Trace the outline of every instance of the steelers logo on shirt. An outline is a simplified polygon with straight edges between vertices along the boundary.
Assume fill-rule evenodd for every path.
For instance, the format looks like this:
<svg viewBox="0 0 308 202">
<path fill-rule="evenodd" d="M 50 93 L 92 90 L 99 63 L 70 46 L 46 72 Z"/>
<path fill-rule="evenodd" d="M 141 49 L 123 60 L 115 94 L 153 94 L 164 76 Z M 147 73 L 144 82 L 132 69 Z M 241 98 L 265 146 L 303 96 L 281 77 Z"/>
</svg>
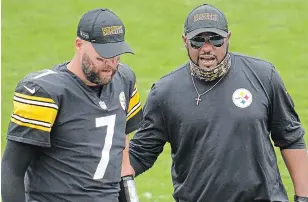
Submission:
<svg viewBox="0 0 308 202">
<path fill-rule="evenodd" d="M 238 89 L 233 93 L 232 98 L 233 102 L 237 107 L 241 108 L 245 108 L 249 106 L 252 102 L 253 98 L 252 99 L 252 94 L 247 89 L 241 88 L 239 89 Z"/>
</svg>

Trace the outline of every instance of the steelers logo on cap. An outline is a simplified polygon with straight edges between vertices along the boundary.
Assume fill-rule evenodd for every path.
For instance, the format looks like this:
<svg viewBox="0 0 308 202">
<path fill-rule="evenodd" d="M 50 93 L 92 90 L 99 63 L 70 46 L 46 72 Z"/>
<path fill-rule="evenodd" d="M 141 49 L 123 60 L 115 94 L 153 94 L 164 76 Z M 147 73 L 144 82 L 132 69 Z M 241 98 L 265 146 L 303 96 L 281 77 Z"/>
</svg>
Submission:
<svg viewBox="0 0 308 202">
<path fill-rule="evenodd" d="M 252 99 L 252 94 L 247 89 L 241 88 L 239 89 L 238 89 L 233 93 L 232 98 L 233 102 L 237 107 L 241 108 L 245 108 L 249 106 L 252 102 L 253 98 Z"/>
</svg>

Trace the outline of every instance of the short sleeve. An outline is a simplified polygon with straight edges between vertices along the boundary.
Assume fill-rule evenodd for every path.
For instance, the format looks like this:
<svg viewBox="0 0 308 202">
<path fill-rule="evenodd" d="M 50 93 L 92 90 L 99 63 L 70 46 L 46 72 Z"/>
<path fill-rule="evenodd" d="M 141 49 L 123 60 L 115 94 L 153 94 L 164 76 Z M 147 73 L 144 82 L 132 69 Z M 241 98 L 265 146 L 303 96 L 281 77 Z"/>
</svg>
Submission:
<svg viewBox="0 0 308 202">
<path fill-rule="evenodd" d="M 293 101 L 291 97 L 287 91 L 283 82 L 279 74 L 273 68 L 271 79 L 271 84 L 272 88 L 271 95 L 271 104 L 270 119 L 271 135 L 276 147 L 285 147 L 297 141 L 302 138 L 305 132 L 302 126 L 298 115 L 295 110 L 295 106 Z"/>
<path fill-rule="evenodd" d="M 50 96 L 40 85 L 31 81 L 22 81 L 16 87 L 13 99 L 13 110 L 8 128 L 7 139 L 14 141 L 46 147 L 50 147 L 50 133 L 58 112 L 58 105 L 57 101 Z"/>
</svg>

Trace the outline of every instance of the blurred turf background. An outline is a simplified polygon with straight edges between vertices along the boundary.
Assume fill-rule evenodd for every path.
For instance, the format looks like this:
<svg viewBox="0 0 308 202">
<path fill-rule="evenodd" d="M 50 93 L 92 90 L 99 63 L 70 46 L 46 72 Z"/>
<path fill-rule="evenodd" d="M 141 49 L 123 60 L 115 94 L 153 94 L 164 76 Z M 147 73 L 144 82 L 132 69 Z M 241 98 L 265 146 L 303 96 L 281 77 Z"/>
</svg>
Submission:
<svg viewBox="0 0 308 202">
<path fill-rule="evenodd" d="M 78 20 L 85 11 L 97 7 L 107 7 L 117 13 L 123 21 L 126 27 L 126 39 L 135 52 L 135 56 L 129 55 L 122 57 L 122 62 L 129 64 L 136 72 L 138 85 L 143 105 L 152 83 L 187 60 L 186 52 L 181 38 L 185 18 L 192 8 L 203 3 L 212 3 L 225 12 L 229 22 L 229 28 L 232 34 L 230 47 L 231 51 L 240 52 L 271 61 L 279 71 L 295 103 L 304 127 L 308 130 L 308 88 L 307 46 L 308 30 L 307 26 L 308 16 L 308 1 L 300 0 L 239 0 L 235 1 L 225 0 L 211 0 L 207 1 L 193 0 L 158 0 L 154 1 L 140 0 L 114 0 L 110 1 L 102 0 L 91 0 L 87 1 L 75 0 L 2 0 L 2 39 L 2 62 L 1 66 L 2 74 L 1 84 L 2 95 L 1 99 L 2 115 L 1 127 L 2 153 L 6 142 L 5 138 L 10 115 L 12 110 L 12 98 L 17 81 L 29 72 L 45 68 L 49 68 L 56 64 L 70 59 L 74 53 L 74 42 Z M 170 150 L 167 144 L 165 150 L 151 170 L 136 179 L 137 187 L 141 202 L 163 202 L 172 201 L 172 194 L 173 190 L 170 175 Z M 290 198 L 293 196 L 293 187 L 288 173 L 278 151 L 280 170 Z"/>
</svg>

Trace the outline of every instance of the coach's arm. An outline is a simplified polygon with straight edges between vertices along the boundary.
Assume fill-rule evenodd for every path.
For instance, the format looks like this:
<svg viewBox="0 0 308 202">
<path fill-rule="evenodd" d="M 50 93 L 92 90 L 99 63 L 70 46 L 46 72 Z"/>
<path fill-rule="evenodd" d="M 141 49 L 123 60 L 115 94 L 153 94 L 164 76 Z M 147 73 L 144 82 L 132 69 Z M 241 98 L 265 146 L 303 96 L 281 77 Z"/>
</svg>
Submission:
<svg viewBox="0 0 308 202">
<path fill-rule="evenodd" d="M 2 160 L 1 165 L 1 188 L 2 202 L 20 202 L 25 201 L 25 192 L 24 179 L 25 173 L 32 160 L 37 154 L 38 147 L 31 145 L 8 140 L 6 146 Z"/>
<path fill-rule="evenodd" d="M 150 93 L 144 106 L 144 118 L 142 122 L 141 126 L 137 131 L 134 136 L 130 141 L 129 148 L 130 162 L 135 172 L 136 177 L 137 176 L 152 167 L 154 163 L 157 159 L 159 155 L 163 150 L 164 145 L 168 140 L 168 138 L 162 107 L 163 102 L 162 101 L 163 96 L 159 95 L 157 86 L 153 85 Z"/>
<path fill-rule="evenodd" d="M 286 166 L 287 167 L 293 182 L 295 195 L 300 196 L 304 196 L 308 197 L 308 158 L 307 151 L 305 148 L 295 149 L 289 148 L 291 149 L 285 149 L 281 150 L 281 153 L 285 162 Z"/>
<path fill-rule="evenodd" d="M 277 72 L 273 69 L 270 82 L 271 87 L 270 96 L 271 100 L 270 115 L 270 122 L 271 136 L 276 146 L 280 147 L 282 155 L 291 177 L 293 182 L 294 187 L 295 195 L 300 196 L 306 196 L 307 198 L 303 200 L 294 200 L 297 201 L 308 201 L 308 157 L 306 147 L 304 140 L 304 136 L 305 132 L 303 128 L 298 115 L 295 110 L 295 106 L 293 101 L 286 89 L 281 78 Z"/>
</svg>

